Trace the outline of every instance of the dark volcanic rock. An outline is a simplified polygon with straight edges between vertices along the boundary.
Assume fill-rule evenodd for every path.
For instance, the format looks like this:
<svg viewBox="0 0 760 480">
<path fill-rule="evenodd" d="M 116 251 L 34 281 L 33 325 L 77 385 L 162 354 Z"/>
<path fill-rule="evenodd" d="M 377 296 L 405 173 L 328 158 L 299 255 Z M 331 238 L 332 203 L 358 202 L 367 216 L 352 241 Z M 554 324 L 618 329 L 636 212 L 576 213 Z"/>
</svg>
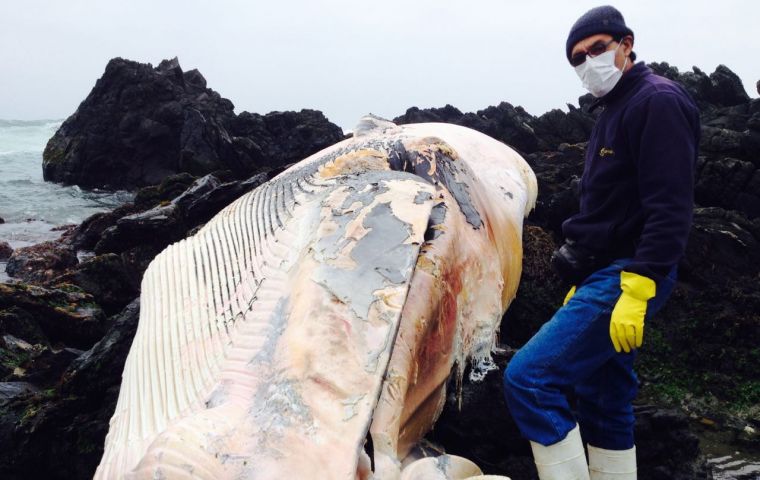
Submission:
<svg viewBox="0 0 760 480">
<path fill-rule="evenodd" d="M 10 378 L 21 380 L 32 383 L 36 387 L 41 389 L 53 387 L 57 385 L 62 375 L 72 362 L 84 352 L 71 348 L 53 349 L 46 347 L 35 349 L 24 361 L 20 363 L 18 373 L 16 373 Z"/>
<path fill-rule="evenodd" d="M 37 391 L 37 388 L 33 385 L 27 382 L 0 382 L 0 407 L 5 404 L 19 397 L 26 396 Z"/>
<path fill-rule="evenodd" d="M 327 121 L 321 113 L 312 111 L 274 113 L 264 117 L 253 114 L 235 115 L 232 103 L 207 87 L 205 80 L 197 70 L 183 73 L 176 58 L 162 61 L 158 67 L 116 58 L 109 62 L 103 75 L 75 113 L 66 120 L 48 143 L 44 153 L 43 173 L 46 180 L 75 184 L 85 187 L 124 188 L 157 184 L 170 175 L 185 171 L 198 177 L 218 170 L 230 170 L 239 178 L 246 178 L 261 168 L 273 168 L 303 157 L 342 139 L 341 129 Z"/>
<path fill-rule="evenodd" d="M 55 279 L 53 283 L 69 283 L 78 286 L 85 292 L 91 295 L 97 304 L 101 306 L 108 316 L 119 312 L 132 300 L 139 294 L 141 275 L 134 275 L 126 265 L 121 256 L 112 253 L 108 253 L 87 259 L 75 267 L 68 273 Z"/>
<path fill-rule="evenodd" d="M 0 336 L 8 334 L 12 335 L 33 344 L 40 344 L 47 345 L 48 341 L 38 323 L 32 315 L 19 307 L 12 306 L 6 309 L 0 309 Z"/>
<path fill-rule="evenodd" d="M 0 311 L 18 309 L 32 316 L 46 337 L 51 342 L 82 349 L 91 347 L 105 333 L 105 318 L 99 306 L 93 302 L 93 297 L 70 285 L 65 291 L 61 289 L 51 289 L 25 284 L 0 284 Z"/>
<path fill-rule="evenodd" d="M 175 241 L 181 239 L 187 228 L 182 222 L 181 214 L 175 205 L 170 205 L 159 206 L 147 211 L 126 216 L 119 219 L 115 225 L 106 229 L 94 249 L 97 254 L 110 253 L 120 253 L 138 245 L 157 245 L 166 246 Z"/>
<path fill-rule="evenodd" d="M 0 477 L 7 478 L 91 479 L 101 456 L 109 420 L 115 408 L 123 367 L 139 319 L 139 302 L 135 300 L 113 319 L 111 328 L 101 341 L 73 361 L 63 376 L 59 390 L 49 390 L 37 395 L 20 395 L 0 409 Z"/>
<path fill-rule="evenodd" d="M 658 74 L 681 83 L 691 94 L 703 110 L 707 107 L 711 108 L 733 106 L 748 103 L 750 100 L 739 77 L 724 65 L 719 65 L 715 71 L 709 76 L 694 66 L 692 72 L 681 72 L 675 67 L 665 62 L 648 64 Z"/>
<path fill-rule="evenodd" d="M 114 317 L 112 326 L 99 342 L 75 360 L 65 375 L 62 391 L 68 394 L 85 396 L 100 395 L 111 388 L 119 386 L 121 381 L 120 375 L 112 376 L 107 373 L 115 371 L 121 372 L 138 325 L 140 300 L 135 298 L 124 310 Z"/>
<path fill-rule="evenodd" d="M 76 250 L 93 250 L 105 230 L 115 224 L 119 218 L 136 212 L 136 207 L 132 204 L 126 204 L 112 211 L 95 213 L 86 219 L 71 232 L 65 240 L 67 244 Z"/>
<path fill-rule="evenodd" d="M 8 260 L 6 271 L 9 276 L 18 278 L 28 282 L 43 282 L 61 274 L 67 269 L 77 264 L 78 260 L 75 251 L 67 246 L 55 241 L 50 241 L 27 247 L 23 247 L 15 250 Z"/>
<path fill-rule="evenodd" d="M 288 111 L 284 112 L 271 112 L 265 115 L 243 112 L 232 121 L 231 130 L 238 139 L 250 149 L 260 151 L 263 159 L 261 165 L 270 168 L 278 168 L 304 159 L 310 155 L 331 145 L 343 139 L 343 133 L 341 129 L 328 121 L 321 111 L 303 109 L 299 112 Z"/>
<path fill-rule="evenodd" d="M 135 208 L 142 211 L 155 207 L 162 203 L 167 203 L 182 193 L 193 184 L 196 178 L 187 173 L 181 173 L 176 175 L 172 175 L 166 178 L 158 185 L 145 187 L 137 191 L 134 201 Z"/>
<path fill-rule="evenodd" d="M 530 124 L 544 149 L 557 149 L 561 144 L 566 143 L 574 144 L 587 142 L 596 119 L 582 110 L 572 105 L 568 104 L 569 113 L 566 113 L 558 109 L 551 110 L 532 121 Z"/>
<path fill-rule="evenodd" d="M 714 206 L 737 210 L 746 214 L 752 218 L 760 217 L 760 170 L 752 162 L 740 160 L 733 158 L 710 155 L 700 158 L 700 166 L 695 187 L 695 197 L 697 204 L 705 206 Z"/>
<path fill-rule="evenodd" d="M 527 156 L 526 160 L 536 174 L 538 183 L 538 196 L 535 210 L 530 214 L 528 221 L 547 227 L 559 237 L 561 237 L 561 223 L 566 219 L 577 212 L 579 208 L 579 182 L 583 169 L 586 143 L 573 145 L 561 144 L 555 152 L 539 152 Z"/>
<path fill-rule="evenodd" d="M 0 261 L 4 261 L 8 259 L 12 255 L 13 251 L 12 247 L 6 242 L 0 242 Z"/>
</svg>

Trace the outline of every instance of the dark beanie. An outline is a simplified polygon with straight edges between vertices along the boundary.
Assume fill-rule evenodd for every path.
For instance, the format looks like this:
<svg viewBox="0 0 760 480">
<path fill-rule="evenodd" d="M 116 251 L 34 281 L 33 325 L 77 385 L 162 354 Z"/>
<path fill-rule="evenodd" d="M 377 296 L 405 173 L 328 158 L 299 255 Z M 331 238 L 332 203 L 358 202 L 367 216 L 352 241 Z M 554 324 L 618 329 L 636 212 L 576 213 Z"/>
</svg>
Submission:
<svg viewBox="0 0 760 480">
<path fill-rule="evenodd" d="M 580 17 L 573 25 L 568 36 L 566 44 L 566 54 L 569 62 L 573 46 L 579 41 L 592 35 L 603 33 L 612 35 L 616 40 L 628 35 L 633 36 L 632 30 L 626 26 L 623 16 L 617 9 L 611 6 L 600 6 L 590 10 Z"/>
</svg>

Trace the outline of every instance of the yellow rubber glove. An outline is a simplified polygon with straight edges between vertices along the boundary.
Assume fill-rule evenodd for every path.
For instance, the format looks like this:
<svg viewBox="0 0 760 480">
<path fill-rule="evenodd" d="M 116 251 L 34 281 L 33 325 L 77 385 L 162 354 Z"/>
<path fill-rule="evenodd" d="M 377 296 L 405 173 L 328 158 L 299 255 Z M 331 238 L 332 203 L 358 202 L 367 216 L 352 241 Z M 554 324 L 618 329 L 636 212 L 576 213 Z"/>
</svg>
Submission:
<svg viewBox="0 0 760 480">
<path fill-rule="evenodd" d="M 610 336 L 615 350 L 619 353 L 623 350 L 627 353 L 642 345 L 644 324 L 648 300 L 655 296 L 656 284 L 652 279 L 635 273 L 622 271 L 620 284 L 622 292 L 612 312 L 610 324 Z"/>
<path fill-rule="evenodd" d="M 577 286 L 573 285 L 567 294 L 563 302 L 563 306 L 567 304 L 571 297 L 575 294 L 576 288 L 576 287 Z"/>
</svg>

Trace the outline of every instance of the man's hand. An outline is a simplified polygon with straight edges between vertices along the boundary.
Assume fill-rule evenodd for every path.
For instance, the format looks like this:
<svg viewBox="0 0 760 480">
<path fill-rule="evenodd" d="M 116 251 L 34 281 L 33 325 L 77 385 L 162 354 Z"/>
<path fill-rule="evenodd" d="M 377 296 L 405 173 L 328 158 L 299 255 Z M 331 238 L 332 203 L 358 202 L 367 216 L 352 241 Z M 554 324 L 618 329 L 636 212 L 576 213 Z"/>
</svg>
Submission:
<svg viewBox="0 0 760 480">
<path fill-rule="evenodd" d="M 632 272 L 622 271 L 620 284 L 622 292 L 612 312 L 610 324 L 610 336 L 615 350 L 619 353 L 623 351 L 627 353 L 642 345 L 644 324 L 648 300 L 655 296 L 656 284 L 652 279 Z"/>
<path fill-rule="evenodd" d="M 563 306 L 567 304 L 571 297 L 574 295 L 576 290 L 576 286 L 574 284 L 566 295 L 563 302 Z"/>
</svg>

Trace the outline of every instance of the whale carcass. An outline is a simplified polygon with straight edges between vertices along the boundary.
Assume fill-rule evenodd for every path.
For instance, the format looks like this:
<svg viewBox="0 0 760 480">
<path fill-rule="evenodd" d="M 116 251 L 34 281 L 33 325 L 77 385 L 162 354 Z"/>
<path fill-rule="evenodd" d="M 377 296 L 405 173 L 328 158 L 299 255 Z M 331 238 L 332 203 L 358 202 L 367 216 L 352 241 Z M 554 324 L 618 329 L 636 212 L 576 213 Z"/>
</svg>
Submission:
<svg viewBox="0 0 760 480">
<path fill-rule="evenodd" d="M 230 204 L 194 235 L 168 247 L 152 261 L 143 278 L 139 326 L 125 365 L 117 404 L 95 478 L 310 479 L 400 478 L 404 459 L 435 422 L 443 407 L 448 379 L 461 373 L 468 360 L 475 380 L 491 368 L 490 353 L 501 316 L 515 295 L 521 271 L 523 217 L 535 206 L 536 178 L 524 159 L 507 146 L 479 132 L 455 125 L 431 123 L 399 126 L 370 115 L 362 119 L 352 137 L 311 156 Z"/>
</svg>

